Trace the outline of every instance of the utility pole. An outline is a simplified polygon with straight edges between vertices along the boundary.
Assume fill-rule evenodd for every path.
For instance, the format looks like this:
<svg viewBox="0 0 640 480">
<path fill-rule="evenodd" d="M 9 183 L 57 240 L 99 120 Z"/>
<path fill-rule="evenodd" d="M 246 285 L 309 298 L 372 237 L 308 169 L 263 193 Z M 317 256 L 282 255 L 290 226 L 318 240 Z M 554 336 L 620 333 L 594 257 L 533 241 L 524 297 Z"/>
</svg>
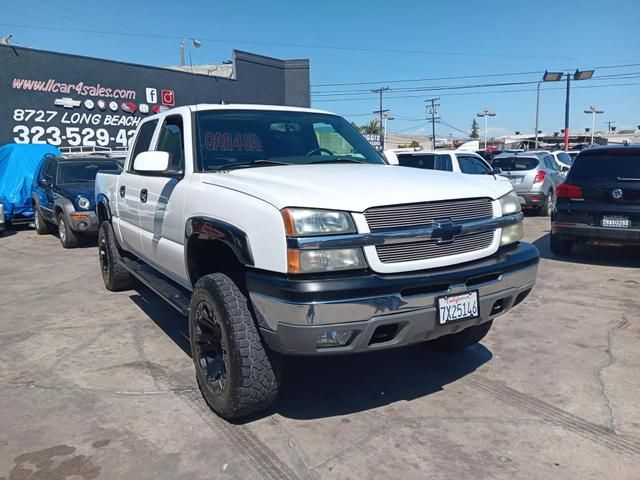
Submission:
<svg viewBox="0 0 640 480">
<path fill-rule="evenodd" d="M 435 128 L 436 122 L 441 118 L 436 116 L 437 109 L 440 105 L 435 101 L 441 100 L 438 98 L 433 98 L 425 100 L 427 103 L 427 114 L 431 116 L 430 120 L 427 116 L 428 122 L 432 124 L 432 149 L 436 149 L 436 137 Z"/>
<path fill-rule="evenodd" d="M 385 87 L 381 87 L 377 89 L 373 89 L 371 93 L 375 93 L 379 94 L 379 110 L 372 112 L 379 114 L 380 135 L 380 139 L 381 151 L 384 151 L 384 137 L 383 114 L 389 110 L 383 110 L 383 93 L 391 89 L 387 86 Z"/>
<path fill-rule="evenodd" d="M 608 121 L 603 123 L 607 124 L 608 128 L 608 129 L 609 134 L 612 130 L 612 124 L 616 122 L 614 121 Z"/>
</svg>

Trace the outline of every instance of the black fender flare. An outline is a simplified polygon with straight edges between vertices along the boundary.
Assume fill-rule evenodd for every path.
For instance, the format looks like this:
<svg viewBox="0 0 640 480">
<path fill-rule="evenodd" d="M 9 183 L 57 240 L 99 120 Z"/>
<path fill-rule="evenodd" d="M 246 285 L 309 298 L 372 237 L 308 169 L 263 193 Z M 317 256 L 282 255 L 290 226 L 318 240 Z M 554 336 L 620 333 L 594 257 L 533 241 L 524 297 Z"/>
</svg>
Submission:
<svg viewBox="0 0 640 480">
<path fill-rule="evenodd" d="M 184 247 L 185 245 L 185 262 L 187 270 L 189 273 L 188 243 L 191 238 L 220 241 L 231 249 L 236 256 L 239 262 L 246 266 L 254 266 L 254 261 L 247 234 L 241 229 L 224 221 L 204 216 L 190 217 L 186 222 Z"/>
<path fill-rule="evenodd" d="M 107 216 L 106 220 L 111 223 L 112 215 L 110 209 L 109 199 L 106 195 L 102 193 L 98 193 L 96 197 L 96 215 L 100 218 L 99 211 L 99 206 L 103 206 L 105 210 Z"/>
</svg>

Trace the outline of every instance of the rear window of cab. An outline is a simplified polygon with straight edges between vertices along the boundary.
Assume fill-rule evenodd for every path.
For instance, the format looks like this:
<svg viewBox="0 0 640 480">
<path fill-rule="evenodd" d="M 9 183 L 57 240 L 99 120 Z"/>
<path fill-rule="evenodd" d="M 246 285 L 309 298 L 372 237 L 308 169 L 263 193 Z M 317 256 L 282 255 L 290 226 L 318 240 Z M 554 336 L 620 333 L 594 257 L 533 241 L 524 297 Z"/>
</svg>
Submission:
<svg viewBox="0 0 640 480">
<path fill-rule="evenodd" d="M 525 171 L 535 169 L 539 164 L 539 160 L 535 158 L 527 157 L 505 157 L 501 158 L 494 158 L 492 165 L 495 168 L 499 168 L 505 171 Z"/>
</svg>

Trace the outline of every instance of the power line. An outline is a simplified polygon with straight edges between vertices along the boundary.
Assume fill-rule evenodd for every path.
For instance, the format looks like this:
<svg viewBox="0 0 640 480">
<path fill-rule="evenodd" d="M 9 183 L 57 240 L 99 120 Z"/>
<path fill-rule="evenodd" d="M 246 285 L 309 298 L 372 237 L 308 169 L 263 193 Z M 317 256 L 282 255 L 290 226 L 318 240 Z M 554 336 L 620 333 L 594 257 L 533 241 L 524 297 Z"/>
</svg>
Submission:
<svg viewBox="0 0 640 480">
<path fill-rule="evenodd" d="M 479 84 L 455 85 L 448 85 L 412 87 L 398 88 L 390 89 L 394 92 L 406 92 L 437 91 L 463 89 L 491 87 L 524 85 L 531 84 L 537 84 L 538 80 L 532 81 L 508 82 Z M 315 97 L 331 97 L 355 95 L 364 95 L 370 93 L 371 90 L 356 89 L 352 90 L 343 90 L 315 93 L 311 94 Z M 622 73 L 604 75 L 600 75 L 592 78 L 591 80 L 597 80 L 617 78 L 635 78 L 636 75 L 640 75 L 640 72 L 628 72 Z"/>
<path fill-rule="evenodd" d="M 387 49 L 326 45 L 305 44 L 295 43 L 267 42 L 249 41 L 245 39 L 223 39 L 206 37 L 197 35 L 199 39 L 214 43 L 241 44 L 295 48 L 317 49 L 341 51 L 405 54 L 444 56 L 479 57 L 493 58 L 528 59 L 550 60 L 554 59 L 592 61 L 600 58 L 590 57 L 543 56 L 523 55 L 512 55 L 492 53 L 463 52 L 395 49 Z M 38 30 L 62 31 L 79 33 L 142 37 L 147 38 L 177 38 L 177 36 L 156 34 L 146 34 L 131 32 L 118 32 L 106 30 L 97 30 L 73 28 L 64 28 L 46 25 L 29 25 L 9 23 L 0 23 L 1 26 Z"/>
<path fill-rule="evenodd" d="M 528 71 L 524 72 L 508 72 L 492 74 L 468 75 L 455 76 L 437 77 L 410 79 L 382 80 L 370 81 L 349 82 L 335 83 L 328 83 L 312 84 L 311 87 L 342 86 L 372 85 L 382 83 L 386 84 L 401 83 L 408 83 L 426 81 L 433 81 L 457 79 L 485 78 L 507 76 L 530 75 L 537 74 L 539 75 L 544 74 L 544 71 Z M 635 67 L 640 66 L 640 63 L 634 63 L 630 64 L 612 65 L 598 66 L 592 68 L 597 70 L 619 68 Z M 571 68 L 564 69 L 557 69 L 560 71 L 568 71 L 573 69 Z"/>
<path fill-rule="evenodd" d="M 512 89 L 510 90 L 501 90 L 487 91 L 469 92 L 447 93 L 440 93 L 439 96 L 456 96 L 479 95 L 509 93 L 532 92 L 536 91 L 536 89 Z M 631 86 L 640 85 L 639 81 L 634 83 L 620 83 L 601 85 L 584 85 L 572 87 L 576 89 L 613 87 L 620 86 Z M 353 98 L 323 99 L 317 99 L 316 101 L 320 103 L 354 101 L 371 101 L 370 97 L 357 97 Z M 389 99 L 423 98 L 423 95 L 392 95 L 385 97 Z M 552 87 L 545 89 L 546 91 L 557 90 L 565 90 L 565 87 Z"/>
</svg>

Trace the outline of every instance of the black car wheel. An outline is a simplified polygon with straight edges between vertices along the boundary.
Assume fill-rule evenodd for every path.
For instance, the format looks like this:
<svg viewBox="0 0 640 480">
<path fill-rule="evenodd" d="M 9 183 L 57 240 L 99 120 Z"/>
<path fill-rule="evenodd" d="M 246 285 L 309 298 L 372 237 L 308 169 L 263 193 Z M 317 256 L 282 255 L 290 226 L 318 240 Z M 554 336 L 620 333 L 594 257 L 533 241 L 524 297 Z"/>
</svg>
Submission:
<svg viewBox="0 0 640 480">
<path fill-rule="evenodd" d="M 551 191 L 549 191 L 546 198 L 545 203 L 540 209 L 539 213 L 543 216 L 550 216 L 553 209 L 554 203 L 554 193 L 551 189 Z"/>
<path fill-rule="evenodd" d="M 48 223 L 44 219 L 41 214 L 38 206 L 36 205 L 34 208 L 34 221 L 36 233 L 39 235 L 42 235 L 50 233 L 50 229 Z"/>
<path fill-rule="evenodd" d="M 212 410 L 223 418 L 230 419 L 242 417 L 266 408 L 274 401 L 278 393 L 278 378 L 276 361 L 263 344 L 252 315 L 249 310 L 246 298 L 232 280 L 224 274 L 216 273 L 201 277 L 196 284 L 193 292 L 189 317 L 189 330 L 193 360 L 195 367 L 198 384 L 205 400 Z"/>
<path fill-rule="evenodd" d="M 106 288 L 111 291 L 121 291 L 133 288 L 133 279 L 130 273 L 124 268 L 120 262 L 121 255 L 117 245 L 115 239 L 111 224 L 107 221 L 103 221 L 99 228 L 98 239 L 98 243 L 99 259 L 102 277 Z"/>
<path fill-rule="evenodd" d="M 493 322 L 492 320 L 481 324 L 469 327 L 457 333 L 443 336 L 429 342 L 427 343 L 437 350 L 447 352 L 460 351 L 481 341 L 487 334 L 491 328 Z"/>
<path fill-rule="evenodd" d="M 566 238 L 560 237 L 552 233 L 550 235 L 550 249 L 554 254 L 559 255 L 569 255 L 571 254 L 574 243 L 573 241 Z"/>
<path fill-rule="evenodd" d="M 65 220 L 64 215 L 61 211 L 57 217 L 59 237 L 63 248 L 74 248 L 78 246 L 79 242 L 78 234 L 72 230 Z"/>
</svg>

